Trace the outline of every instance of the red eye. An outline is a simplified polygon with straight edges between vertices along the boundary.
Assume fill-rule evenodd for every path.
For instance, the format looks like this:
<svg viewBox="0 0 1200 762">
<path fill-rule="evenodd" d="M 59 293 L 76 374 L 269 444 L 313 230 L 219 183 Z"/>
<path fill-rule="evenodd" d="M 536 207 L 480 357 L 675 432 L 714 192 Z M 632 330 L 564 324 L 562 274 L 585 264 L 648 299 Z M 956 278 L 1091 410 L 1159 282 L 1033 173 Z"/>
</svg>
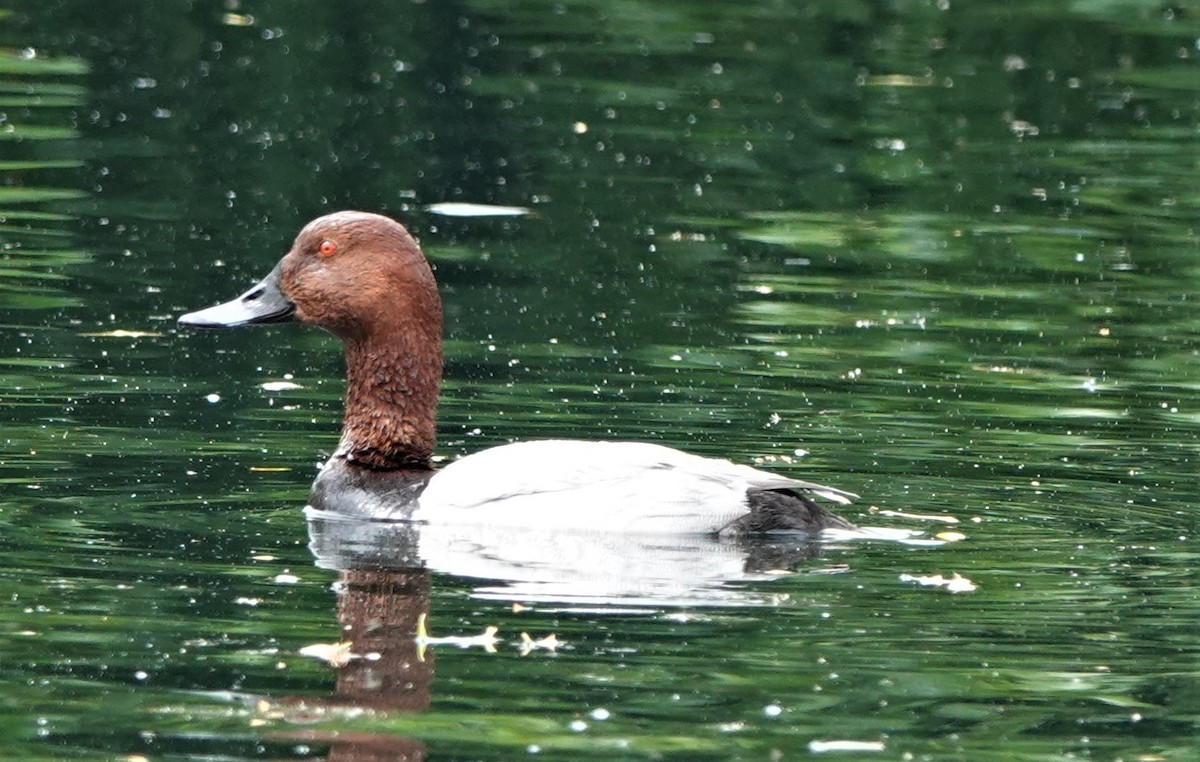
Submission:
<svg viewBox="0 0 1200 762">
<path fill-rule="evenodd" d="M 318 248 L 319 254 L 324 257 L 331 256 L 337 252 L 338 247 L 336 243 L 329 240 L 324 240 Z"/>
</svg>

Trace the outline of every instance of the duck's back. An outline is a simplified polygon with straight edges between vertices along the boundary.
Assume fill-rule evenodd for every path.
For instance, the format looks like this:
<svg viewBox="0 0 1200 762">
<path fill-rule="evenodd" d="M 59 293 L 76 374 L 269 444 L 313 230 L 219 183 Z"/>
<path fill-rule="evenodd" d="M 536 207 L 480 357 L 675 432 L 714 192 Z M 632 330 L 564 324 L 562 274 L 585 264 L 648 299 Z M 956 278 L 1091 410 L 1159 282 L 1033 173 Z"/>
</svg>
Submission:
<svg viewBox="0 0 1200 762">
<path fill-rule="evenodd" d="M 419 498 L 413 519 L 431 522 L 447 521 L 508 526 L 655 533 L 718 533 L 736 525 L 750 514 L 756 495 L 769 494 L 772 503 L 778 495 L 795 494 L 802 507 L 816 509 L 802 494 L 807 492 L 844 504 L 854 496 L 832 488 L 791 479 L 727 461 L 701 457 L 660 445 L 645 443 L 548 440 L 505 445 L 485 450 L 449 464 L 434 475 Z M 775 528 L 754 524 L 752 531 Z"/>
</svg>

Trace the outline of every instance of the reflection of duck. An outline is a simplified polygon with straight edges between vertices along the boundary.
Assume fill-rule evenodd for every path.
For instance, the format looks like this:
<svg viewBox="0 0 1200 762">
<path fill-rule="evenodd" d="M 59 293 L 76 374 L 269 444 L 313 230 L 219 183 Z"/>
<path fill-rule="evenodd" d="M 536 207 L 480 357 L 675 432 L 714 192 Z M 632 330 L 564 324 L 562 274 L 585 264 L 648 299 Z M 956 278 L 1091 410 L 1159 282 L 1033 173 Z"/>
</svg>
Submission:
<svg viewBox="0 0 1200 762">
<path fill-rule="evenodd" d="M 337 594 L 338 637 L 355 656 L 337 665 L 336 691 L 330 696 L 254 696 L 254 707 L 261 714 L 302 726 L 315 720 L 337 716 L 357 717 L 364 712 L 399 713 L 424 712 L 430 707 L 435 659 L 432 650 L 421 651 L 415 639 L 419 620 L 429 609 L 428 571 L 413 569 L 391 568 L 363 569 L 344 568 L 335 589 Z M 415 738 L 387 733 L 319 728 L 282 730 L 269 734 L 274 738 L 328 746 L 327 760 L 406 760 L 417 762 L 426 758 L 425 744 Z"/>
<path fill-rule="evenodd" d="M 308 507 L 310 546 L 319 566 L 331 569 L 399 569 L 423 566 L 432 571 L 477 580 L 471 584 L 475 596 L 505 600 L 548 602 L 570 605 L 677 606 L 754 605 L 772 601 L 772 594 L 739 584 L 774 578 L 783 571 L 820 553 L 824 546 L 805 535 L 726 537 L 697 534 L 622 533 L 536 527 L 488 526 L 484 532 L 476 525 L 447 522 L 371 522 L 324 510 L 319 492 L 314 492 Z"/>
<path fill-rule="evenodd" d="M 814 496 L 847 504 L 854 494 L 652 444 L 575 441 L 542 441 L 505 445 L 466 457 L 435 473 L 431 463 L 435 440 L 435 411 L 442 370 L 440 301 L 432 272 L 416 242 L 400 224 L 380 215 L 342 211 L 315 220 L 302 229 L 291 249 L 265 279 L 235 300 L 180 317 L 180 326 L 223 327 L 297 319 L 330 330 L 344 341 L 348 378 L 345 415 L 340 445 L 320 474 L 314 489 L 323 509 L 366 518 L 584 531 L 727 535 L 783 530 L 809 532 L 851 525 L 818 505 Z"/>
</svg>

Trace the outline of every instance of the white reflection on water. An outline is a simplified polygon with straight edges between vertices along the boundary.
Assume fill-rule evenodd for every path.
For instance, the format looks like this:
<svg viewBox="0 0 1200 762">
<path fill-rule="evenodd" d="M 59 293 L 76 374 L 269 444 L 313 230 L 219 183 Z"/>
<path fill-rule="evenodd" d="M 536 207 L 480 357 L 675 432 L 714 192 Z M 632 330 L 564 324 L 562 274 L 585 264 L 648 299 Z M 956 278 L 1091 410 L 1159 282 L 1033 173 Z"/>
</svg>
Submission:
<svg viewBox="0 0 1200 762">
<path fill-rule="evenodd" d="M 801 535 L 772 535 L 735 539 L 704 535 L 668 535 L 616 533 L 457 524 L 427 524 L 412 522 L 373 522 L 347 518 L 311 507 L 306 508 L 311 548 L 320 567 L 336 569 L 423 569 L 472 580 L 472 594 L 480 598 L 588 605 L 652 606 L 775 605 L 780 597 L 744 586 L 790 574 L 803 562 L 810 574 L 824 549 L 849 542 L 880 541 L 922 545 L 944 544 L 912 530 L 872 528 L 824 533 L 816 537 Z"/>
</svg>

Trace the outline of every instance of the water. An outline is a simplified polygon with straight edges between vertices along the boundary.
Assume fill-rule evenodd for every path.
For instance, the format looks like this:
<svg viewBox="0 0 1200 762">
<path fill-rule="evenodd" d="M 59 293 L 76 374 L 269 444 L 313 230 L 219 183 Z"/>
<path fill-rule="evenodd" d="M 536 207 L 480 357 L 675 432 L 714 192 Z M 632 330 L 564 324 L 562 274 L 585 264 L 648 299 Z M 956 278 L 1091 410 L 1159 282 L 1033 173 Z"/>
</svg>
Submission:
<svg viewBox="0 0 1200 762">
<path fill-rule="evenodd" d="M 1197 28 L 1184 9 L 1139 2 L 812 4 L 411 3 L 90 3 L 8 1 L 0 18 L 1 333 L 0 739 L 6 758 L 565 759 L 1192 759 L 1198 745 L 1196 483 L 1200 319 L 1192 293 L 1197 270 Z M 174 316 L 234 295 L 270 268 L 304 220 L 344 206 L 386 212 L 406 221 L 435 263 L 447 311 L 447 377 L 440 414 L 441 451 L 449 456 L 513 439 L 565 436 L 656 441 L 837 485 L 864 495 L 847 516 L 862 524 L 949 538 L 937 545 L 838 540 L 781 574 L 648 596 L 536 594 L 510 578 L 344 569 L 314 546 L 301 510 L 316 463 L 335 446 L 343 371 L 333 339 L 298 325 L 214 334 L 176 334 Z M 528 206 L 526 217 L 443 217 L 425 207 L 446 202 Z M 299 650 L 349 640 L 338 669 Z M 974 591 L 919 584 L 959 574 Z M 355 552 L 396 546 L 350 537 Z M 558 648 L 521 649 L 521 632 Z M 421 612 L 432 643 L 413 642 Z M 631 544 L 598 555 L 637 557 Z"/>
</svg>

